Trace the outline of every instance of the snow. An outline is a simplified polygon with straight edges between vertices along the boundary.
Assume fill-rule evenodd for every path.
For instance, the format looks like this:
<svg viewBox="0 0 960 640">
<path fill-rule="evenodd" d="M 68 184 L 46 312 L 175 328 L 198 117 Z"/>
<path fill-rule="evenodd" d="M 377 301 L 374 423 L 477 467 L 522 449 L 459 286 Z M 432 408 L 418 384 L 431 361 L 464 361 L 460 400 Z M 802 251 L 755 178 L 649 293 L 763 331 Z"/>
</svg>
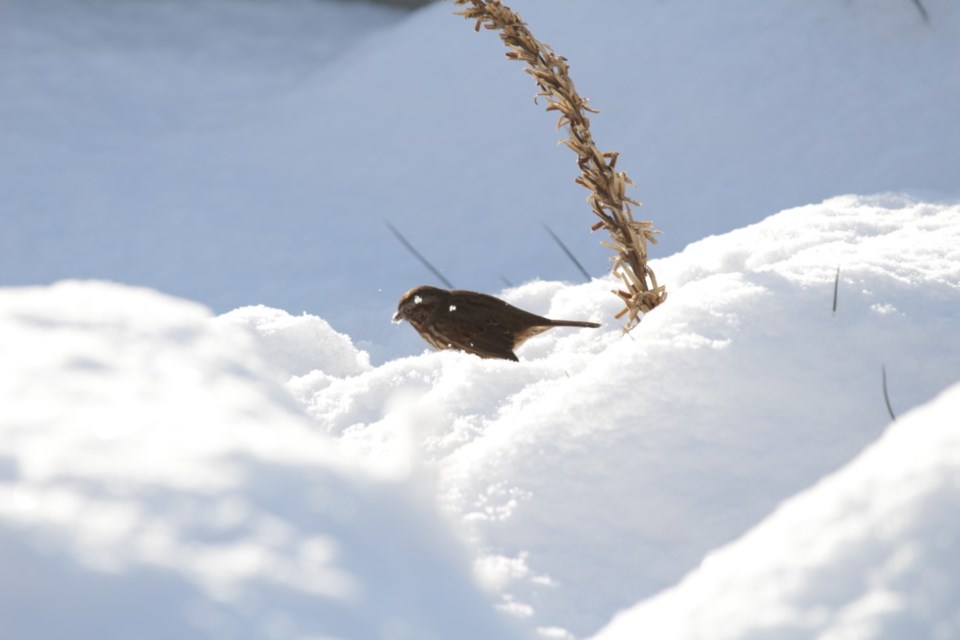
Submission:
<svg viewBox="0 0 960 640">
<path fill-rule="evenodd" d="M 146 286 L 202 302 L 219 313 L 254 304 L 320 316 L 354 339 L 378 363 L 413 352 L 419 342 L 387 323 L 401 293 L 433 279 L 393 236 L 384 222 L 391 222 L 458 287 L 495 293 L 507 281 L 578 279 L 582 277 L 541 226 L 547 223 L 595 277 L 606 274 L 610 252 L 600 246 L 570 152 L 555 144 L 554 116 L 533 103 L 534 86 L 492 33 L 476 33 L 443 2 L 408 15 L 358 2 L 196 0 L 4 0 L 0 28 L 0 189 L 7 226 L 0 247 L 0 271 L 5 285 L 42 284 L 65 278 L 101 278 Z M 924 0 L 932 21 L 925 25 L 910 0 L 794 0 L 673 3 L 626 0 L 516 0 L 511 4 L 541 37 L 570 60 L 577 87 L 602 112 L 591 119 L 598 144 L 621 152 L 620 165 L 639 183 L 634 194 L 664 234 L 653 255 L 669 256 L 695 240 L 756 222 L 773 213 L 843 194 L 906 191 L 934 198 L 957 197 L 956 169 L 960 164 L 960 84 L 955 81 L 960 49 L 960 6 L 951 0 Z"/>
<path fill-rule="evenodd" d="M 215 317 L 196 303 L 118 284 L 76 281 L 0 292 L 3 429 L 0 527 L 6 579 L 0 606 L 17 638 L 54 638 L 71 628 L 138 629 L 139 637 L 394 637 L 384 630 L 400 624 L 410 637 L 584 637 L 601 628 L 614 613 L 686 580 L 619 619 L 599 636 L 709 637 L 718 619 L 731 620 L 726 637 L 802 637 L 811 630 L 861 629 L 859 637 L 912 637 L 904 629 L 956 630 L 956 579 L 947 561 L 958 547 L 950 506 L 960 470 L 955 426 L 960 385 L 887 432 L 879 369 L 887 366 L 892 405 L 902 413 L 956 383 L 960 362 L 956 307 L 960 278 L 960 206 L 891 196 L 848 196 L 778 214 L 758 224 L 696 243 L 654 265 L 671 286 L 671 298 L 627 337 L 609 319 L 617 304 L 610 277 L 579 286 L 537 281 L 506 292 L 507 300 L 541 313 L 606 321 L 602 330 L 554 330 L 522 347 L 520 363 L 484 360 L 455 352 L 424 353 L 372 367 L 351 341 L 318 318 L 252 306 Z M 805 495 L 789 498 L 842 466 L 880 436 L 878 444 Z M 831 311 L 835 264 L 842 265 L 837 310 Z M 770 602 L 766 617 L 753 614 L 758 594 Z"/>
<path fill-rule="evenodd" d="M 960 635 L 960 587 L 956 579 L 955 562 L 960 549 L 960 512 L 955 508 L 960 479 L 960 385 L 955 385 L 938 398 L 903 417 L 852 463 L 781 505 L 771 516 L 735 543 L 708 555 L 699 567 L 679 585 L 621 615 L 593 638 L 597 640 L 613 640 L 653 635 L 663 639 L 844 638 L 954 638 Z"/>
<path fill-rule="evenodd" d="M 609 321 L 619 302 L 609 294 L 612 279 L 573 287 L 538 282 L 507 293 L 508 301 L 551 316 L 606 321 L 606 331 L 551 332 L 520 349 L 521 367 L 445 353 L 393 361 L 360 376 L 311 389 L 304 380 L 293 380 L 299 398 L 319 425 L 361 455 L 402 459 L 419 447 L 437 469 L 440 500 L 458 517 L 479 550 L 487 574 L 495 567 L 505 608 L 528 610 L 540 626 L 558 626 L 581 636 L 596 628 L 609 612 L 675 583 L 712 549 L 739 536 L 783 500 L 849 460 L 880 434 L 888 419 L 881 391 L 881 367 L 886 364 L 894 407 L 914 407 L 955 381 L 960 359 L 956 306 L 960 267 L 960 209 L 893 197 L 845 198 L 782 213 L 754 226 L 695 244 L 654 266 L 672 286 L 669 303 L 656 310 L 627 338 Z M 837 313 L 831 312 L 835 265 L 842 264 Z M 371 408 L 370 397 L 395 395 L 403 399 Z"/>
<path fill-rule="evenodd" d="M 529 102 L 534 88 L 489 32 L 477 35 L 443 3 L 409 14 L 356 2 L 5 0 L 0 21 L 0 191 L 0 621 L 11 640 L 93 637 L 278 640 L 480 638 L 952 638 L 960 635 L 960 581 L 952 569 L 960 544 L 955 495 L 960 484 L 960 313 L 959 85 L 951 80 L 960 51 L 960 11 L 948 0 L 925 0 L 931 24 L 903 0 L 654 3 L 515 0 L 511 5 L 572 64 L 578 86 L 603 112 L 592 119 L 600 145 L 615 145 L 664 237 L 651 264 L 670 297 L 626 336 L 613 316 L 620 307 L 573 175 L 573 160 L 550 143 L 550 118 Z M 600 329 L 554 329 L 523 344 L 517 363 L 428 350 L 409 326 L 389 323 L 401 293 L 428 280 L 382 221 L 392 221 L 460 287 L 489 291 L 537 314 L 603 323 Z M 582 285 L 559 281 L 576 273 L 540 227 L 544 219 L 598 277 Z"/>
<path fill-rule="evenodd" d="M 259 336 L 261 347 L 269 364 L 274 367 L 280 380 L 285 381 L 292 376 L 300 376 L 316 371 L 339 377 L 355 375 L 371 369 L 368 354 L 355 348 L 350 337 L 337 332 L 322 318 L 305 314 L 294 316 L 285 311 L 259 305 L 235 309 L 216 318 L 217 324 L 248 328 Z"/>
<path fill-rule="evenodd" d="M 415 478 L 401 480 L 354 465 L 308 421 L 246 332 L 195 304 L 146 290 L 99 282 L 65 282 L 49 287 L 0 291 L 0 342 L 2 418 L 0 502 L 0 612 L 6 637 L 18 640 L 73 637 L 196 638 L 376 638 L 512 637 L 470 577 L 464 554 Z M 291 334 L 302 335 L 302 323 L 279 323 Z M 275 323 L 275 314 L 264 309 L 261 328 Z M 353 362 L 344 356 L 337 366 L 345 368 Z"/>
</svg>

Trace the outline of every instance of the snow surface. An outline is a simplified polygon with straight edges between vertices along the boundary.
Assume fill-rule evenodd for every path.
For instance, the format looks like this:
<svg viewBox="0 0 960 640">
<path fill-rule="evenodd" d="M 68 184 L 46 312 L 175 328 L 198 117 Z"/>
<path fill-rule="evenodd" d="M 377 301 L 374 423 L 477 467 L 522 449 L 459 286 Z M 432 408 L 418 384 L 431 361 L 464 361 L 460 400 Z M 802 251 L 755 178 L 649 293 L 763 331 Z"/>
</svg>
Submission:
<svg viewBox="0 0 960 640">
<path fill-rule="evenodd" d="M 555 145 L 554 117 L 533 103 L 534 86 L 492 33 L 476 33 L 443 2 L 408 15 L 356 2 L 221 0 L 4 0 L 0 5 L 0 214 L 5 222 L 0 242 L 0 284 L 42 284 L 65 278 L 99 278 L 144 285 L 205 303 L 219 313 L 252 303 L 318 315 L 352 336 L 377 362 L 416 351 L 419 341 L 387 323 L 402 292 L 433 280 L 382 224 L 390 220 L 459 287 L 496 293 L 508 281 L 579 279 L 578 273 L 540 225 L 547 221 L 595 277 L 607 272 L 609 253 L 587 229 L 593 223 L 570 152 Z M 600 146 L 622 152 L 620 164 L 638 183 L 635 195 L 664 234 L 653 255 L 668 256 L 695 240 L 757 221 L 777 211 L 848 193 L 904 191 L 956 198 L 960 152 L 960 81 L 960 4 L 952 0 L 924 0 L 932 21 L 924 24 L 910 0 L 809 0 L 650 2 L 631 0 L 515 0 L 511 3 L 541 37 L 570 59 L 576 85 L 602 112 L 591 120 Z"/>
<path fill-rule="evenodd" d="M 956 563 L 960 553 L 960 509 L 956 508 L 960 477 L 960 385 L 956 385 L 934 401 L 907 415 L 856 460 L 800 495 L 789 500 L 753 531 L 728 547 L 708 555 L 699 568 L 682 583 L 619 617 L 594 640 L 621 640 L 652 636 L 663 639 L 852 638 L 924 638 L 944 640 L 960 637 L 960 584 L 956 577 Z"/>
<path fill-rule="evenodd" d="M 578 286 L 538 281 L 505 292 L 508 300 L 540 313 L 605 322 L 601 330 L 554 330 L 523 345 L 520 363 L 484 360 L 456 352 L 430 352 L 370 367 L 365 354 L 320 318 L 253 306 L 215 317 L 196 304 L 117 284 L 84 281 L 0 291 L 0 547 L 3 571 L 0 617 L 16 639 L 60 638 L 78 628 L 101 637 L 182 638 L 584 638 L 602 629 L 616 612 L 641 603 L 596 636 L 906 638 L 955 636 L 960 582 L 950 562 L 960 543 L 955 505 L 958 480 L 960 205 L 890 195 L 841 197 L 777 214 L 756 225 L 704 240 L 655 264 L 672 295 L 627 337 L 609 319 L 618 304 L 609 277 Z M 904 420 L 887 432 L 880 367 L 887 367 L 891 404 Z M 841 267 L 836 313 L 832 311 L 835 266 Z M 904 416 L 942 392 L 940 400 Z"/>
<path fill-rule="evenodd" d="M 0 627 L 11 640 L 78 638 L 328 640 L 518 638 L 952 638 L 960 635 L 957 508 L 960 381 L 960 81 L 960 6 L 949 0 L 926 0 L 928 25 L 908 0 L 510 2 L 570 62 L 579 88 L 603 111 L 592 120 L 601 146 L 617 149 L 663 235 L 653 265 L 670 298 L 629 335 L 621 334 L 611 281 L 566 149 L 554 149 L 551 117 L 531 103 L 532 85 L 491 33 L 476 34 L 443 3 L 409 14 L 361 3 L 236 0 L 0 0 L 0 399 Z M 519 364 L 426 349 L 412 329 L 388 322 L 402 291 L 431 280 L 386 229 L 391 220 L 459 286 L 490 291 L 538 314 L 602 322 L 602 329 L 554 329 L 522 346 Z M 558 281 L 576 273 L 539 225 L 547 221 L 598 278 L 580 286 Z M 883 370 L 897 422 L 891 427 L 882 387 Z"/>
<path fill-rule="evenodd" d="M 245 332 L 214 319 L 199 305 L 146 290 L 99 282 L 65 282 L 50 287 L 0 290 L 0 567 L 0 613 L 4 638 L 19 640 L 108 638 L 169 639 L 473 638 L 514 637 L 470 578 L 464 554 L 419 483 L 361 469 L 306 419 Z M 325 338 L 333 354 L 344 339 L 321 325 L 303 339 Z M 261 330 L 276 322 L 276 314 L 264 309 Z M 341 353 L 335 366 L 345 371 L 355 362 Z M 302 335 L 302 326 L 285 322 L 285 332 Z"/>
</svg>

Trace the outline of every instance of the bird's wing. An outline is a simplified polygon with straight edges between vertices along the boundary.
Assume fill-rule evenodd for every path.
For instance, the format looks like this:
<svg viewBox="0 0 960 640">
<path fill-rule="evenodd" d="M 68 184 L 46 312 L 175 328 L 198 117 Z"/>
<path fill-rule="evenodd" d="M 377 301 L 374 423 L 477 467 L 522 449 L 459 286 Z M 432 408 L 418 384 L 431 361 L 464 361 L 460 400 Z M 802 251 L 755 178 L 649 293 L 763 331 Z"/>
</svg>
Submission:
<svg viewBox="0 0 960 640">
<path fill-rule="evenodd" d="M 451 347 L 487 358 L 498 358 L 519 361 L 513 350 L 515 345 L 513 336 L 509 330 L 480 310 L 474 309 L 471 300 L 458 300 L 451 308 L 440 310 L 433 319 L 435 325 L 448 341 Z"/>
</svg>

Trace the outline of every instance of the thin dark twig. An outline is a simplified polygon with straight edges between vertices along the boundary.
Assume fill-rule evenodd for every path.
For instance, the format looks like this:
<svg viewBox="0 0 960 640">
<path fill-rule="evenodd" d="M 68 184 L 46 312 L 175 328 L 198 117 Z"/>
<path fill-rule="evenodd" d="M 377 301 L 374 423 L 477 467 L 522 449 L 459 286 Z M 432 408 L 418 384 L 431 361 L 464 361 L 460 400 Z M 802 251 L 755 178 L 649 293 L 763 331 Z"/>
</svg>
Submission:
<svg viewBox="0 0 960 640">
<path fill-rule="evenodd" d="M 455 288 L 453 284 L 437 269 L 411 244 L 395 226 L 388 221 L 384 222 L 394 235 L 408 251 L 426 267 L 446 286 L 451 289 Z"/>
<path fill-rule="evenodd" d="M 836 272 L 834 285 L 833 298 L 833 305 L 832 310 L 835 315 L 837 308 L 838 294 L 839 276 L 840 272 L 840 268 L 838 265 Z"/>
<path fill-rule="evenodd" d="M 888 412 L 892 420 L 896 422 L 896 416 L 892 408 L 888 392 L 887 383 L 887 378 L 886 374 L 885 365 L 882 365 L 882 385 L 884 398 Z"/>
<path fill-rule="evenodd" d="M 514 287 L 514 285 L 510 280 L 505 277 L 501 275 L 500 278 L 507 287 Z"/>
<path fill-rule="evenodd" d="M 930 18 L 928 13 L 926 9 L 920 0 L 911 0 L 917 9 L 920 13 L 924 22 L 930 24 Z"/>
<path fill-rule="evenodd" d="M 591 282 L 591 277 L 580 262 L 577 259 L 570 250 L 550 227 L 544 222 L 543 226 L 553 239 L 578 269 L 584 277 L 587 282 Z"/>
</svg>

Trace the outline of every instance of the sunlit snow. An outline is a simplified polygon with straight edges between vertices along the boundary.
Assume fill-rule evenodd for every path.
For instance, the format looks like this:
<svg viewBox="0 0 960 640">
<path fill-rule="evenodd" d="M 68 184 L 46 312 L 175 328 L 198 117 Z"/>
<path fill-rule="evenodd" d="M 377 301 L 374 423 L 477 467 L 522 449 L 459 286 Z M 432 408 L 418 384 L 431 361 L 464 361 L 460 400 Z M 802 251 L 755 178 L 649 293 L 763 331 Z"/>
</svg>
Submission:
<svg viewBox="0 0 960 640">
<path fill-rule="evenodd" d="M 670 297 L 627 335 L 614 317 L 620 302 L 568 157 L 519 65 L 507 62 L 493 33 L 476 33 L 444 3 L 410 14 L 354 2 L 226 0 L 7 0 L 0 9 L 0 212 L 0 635 L 9 639 L 120 638 L 171 640 L 807 639 L 905 640 L 960 637 L 960 509 L 960 201 L 958 195 L 960 85 L 952 81 L 960 54 L 960 10 L 951 0 L 923 0 L 930 22 L 903 0 L 655 3 L 607 0 L 509 3 L 572 64 L 577 86 L 603 110 L 592 119 L 600 145 L 618 149 L 662 235 L 651 264 Z M 429 349 L 407 323 L 390 323 L 401 293 L 432 280 L 381 223 L 394 222 L 461 287 L 486 291 L 539 315 L 602 322 L 599 331 L 549 331 L 525 342 L 513 362 Z M 584 284 L 540 225 L 546 218 L 597 277 Z"/>
</svg>

